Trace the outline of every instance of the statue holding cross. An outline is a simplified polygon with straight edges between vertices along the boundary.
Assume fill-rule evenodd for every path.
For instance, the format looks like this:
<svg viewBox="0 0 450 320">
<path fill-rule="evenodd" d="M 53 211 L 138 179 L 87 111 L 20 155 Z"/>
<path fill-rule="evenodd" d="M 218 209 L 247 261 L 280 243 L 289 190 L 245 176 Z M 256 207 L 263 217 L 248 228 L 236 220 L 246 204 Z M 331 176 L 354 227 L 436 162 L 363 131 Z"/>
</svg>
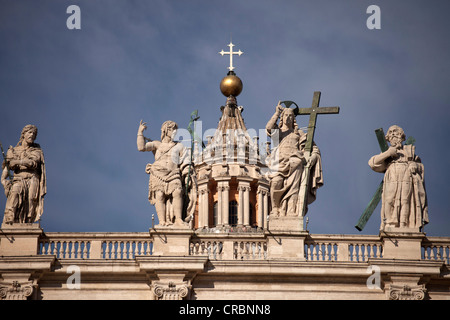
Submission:
<svg viewBox="0 0 450 320">
<path fill-rule="evenodd" d="M 388 130 L 385 137 L 385 141 L 389 142 L 390 148 L 384 141 L 381 153 L 370 158 L 369 165 L 375 172 L 384 173 L 383 183 L 380 184 L 382 205 L 381 212 L 381 223 L 380 230 L 387 230 L 391 231 L 400 228 L 407 228 L 419 231 L 428 223 L 428 209 L 424 178 L 424 167 L 420 159 L 415 152 L 415 147 L 412 143 L 402 144 L 406 137 L 402 128 L 396 125 L 392 125 Z"/>
<path fill-rule="evenodd" d="M 325 107 L 319 108 L 320 92 L 314 92 L 312 108 L 299 108 L 293 101 L 280 101 L 273 116 L 266 125 L 266 132 L 273 142 L 274 147 L 267 160 L 269 170 L 268 175 L 272 208 L 271 218 L 294 217 L 299 217 L 300 229 L 304 230 L 303 218 L 306 214 L 308 205 L 315 201 L 317 189 L 323 185 L 321 157 L 319 149 L 313 141 L 317 118 L 317 114 L 328 114 L 339 113 L 339 107 Z M 295 116 L 310 114 L 308 129 L 306 133 L 298 127 Z M 295 109 L 289 108 L 292 103 L 296 105 Z M 283 102 L 287 107 L 280 106 Z"/>
</svg>

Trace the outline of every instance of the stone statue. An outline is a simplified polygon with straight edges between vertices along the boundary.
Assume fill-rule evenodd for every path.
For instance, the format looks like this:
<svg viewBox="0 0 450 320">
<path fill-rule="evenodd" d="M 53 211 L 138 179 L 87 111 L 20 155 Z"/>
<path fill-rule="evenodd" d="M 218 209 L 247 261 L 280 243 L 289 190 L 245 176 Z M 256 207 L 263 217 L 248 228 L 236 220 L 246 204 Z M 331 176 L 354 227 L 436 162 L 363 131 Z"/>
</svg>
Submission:
<svg viewBox="0 0 450 320">
<path fill-rule="evenodd" d="M 370 158 L 369 165 L 375 172 L 385 173 L 384 178 L 382 194 L 381 223 L 380 229 L 385 231 L 386 227 L 393 228 L 415 228 L 420 230 L 428 221 L 428 210 L 424 179 L 424 167 L 420 159 L 415 153 L 415 145 L 402 145 L 405 140 L 405 134 L 402 128 L 396 125 L 392 125 L 386 133 L 386 140 L 390 145 L 388 150 Z"/>
<path fill-rule="evenodd" d="M 22 131 L 20 139 L 15 147 L 10 147 L 6 154 L 6 158 L 2 166 L 1 182 L 4 188 L 7 198 L 4 216 L 3 223 L 7 224 L 20 223 L 30 223 L 37 222 L 40 218 L 43 212 L 44 197 L 46 193 L 46 177 L 44 157 L 41 147 L 34 142 L 38 131 L 35 125 L 26 125 Z M 8 179 L 10 169 L 14 172 L 12 179 Z"/>
<path fill-rule="evenodd" d="M 267 164 L 269 169 L 268 176 L 270 183 L 270 192 L 272 208 L 271 215 L 275 217 L 290 216 L 298 216 L 302 215 L 301 208 L 302 195 L 301 194 L 301 184 L 305 166 L 310 166 L 310 181 L 307 193 L 307 204 L 310 204 L 316 199 L 316 189 L 323 185 L 323 179 L 321 165 L 321 158 L 319 148 L 314 144 L 312 149 L 311 156 L 307 159 L 304 153 L 305 144 L 307 139 L 307 134 L 298 128 L 293 109 L 283 107 L 277 104 L 275 113 L 266 125 L 266 133 L 271 137 L 274 142 L 274 147 L 271 153 L 267 158 Z M 277 125 L 278 118 L 280 123 Z"/>
<path fill-rule="evenodd" d="M 173 141 L 175 135 L 178 127 L 176 123 L 172 121 L 168 121 L 164 122 L 161 128 L 161 141 L 153 141 L 143 136 L 143 131 L 147 128 L 146 123 L 141 120 L 138 131 L 137 138 L 137 147 L 139 151 L 152 151 L 155 157 L 154 164 L 147 164 L 146 171 L 149 175 L 149 193 L 148 197 L 151 204 L 155 206 L 160 226 L 167 226 L 173 225 L 182 226 L 188 226 L 183 220 L 183 206 L 187 207 L 186 211 L 187 218 L 191 217 L 196 206 L 191 204 L 196 197 L 194 186 L 188 196 L 185 191 L 188 175 L 191 179 L 195 176 L 193 166 L 189 166 L 189 156 L 186 148 L 180 143 Z M 190 202 L 187 206 L 185 203 L 186 196 Z"/>
</svg>

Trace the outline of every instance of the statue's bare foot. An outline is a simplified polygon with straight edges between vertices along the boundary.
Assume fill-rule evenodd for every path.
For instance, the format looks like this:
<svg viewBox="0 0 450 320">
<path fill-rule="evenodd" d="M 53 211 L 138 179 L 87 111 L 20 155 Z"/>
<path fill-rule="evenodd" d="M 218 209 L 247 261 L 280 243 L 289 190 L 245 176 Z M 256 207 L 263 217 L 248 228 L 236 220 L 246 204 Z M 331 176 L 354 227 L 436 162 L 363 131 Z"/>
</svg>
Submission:
<svg viewBox="0 0 450 320">
<path fill-rule="evenodd" d="M 174 225 L 179 226 L 184 226 L 182 227 L 188 226 L 188 223 L 185 222 L 180 219 L 176 219 Z"/>
<path fill-rule="evenodd" d="M 273 208 L 270 214 L 270 215 L 275 217 L 279 217 L 279 210 L 277 208 Z"/>
</svg>

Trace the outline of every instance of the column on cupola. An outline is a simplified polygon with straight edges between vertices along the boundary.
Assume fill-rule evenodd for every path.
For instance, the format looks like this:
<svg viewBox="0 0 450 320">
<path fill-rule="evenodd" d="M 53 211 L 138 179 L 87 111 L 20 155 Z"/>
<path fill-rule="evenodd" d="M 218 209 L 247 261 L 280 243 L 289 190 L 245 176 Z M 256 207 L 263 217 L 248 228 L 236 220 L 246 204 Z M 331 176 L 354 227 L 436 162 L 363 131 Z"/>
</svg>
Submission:
<svg viewBox="0 0 450 320">
<path fill-rule="evenodd" d="M 199 149 L 199 145 L 197 140 L 194 140 L 193 147 L 194 145 L 193 156 L 193 160 L 194 164 L 197 164 L 201 162 L 203 160 L 199 157 L 201 156 Z"/>
<path fill-rule="evenodd" d="M 222 198 L 223 196 L 222 203 L 222 219 L 223 225 L 229 226 L 229 191 L 230 193 L 229 181 L 223 181 L 222 184 Z"/>
<path fill-rule="evenodd" d="M 244 164 L 246 159 L 246 150 L 247 142 L 246 144 L 245 134 L 243 130 L 238 130 L 237 133 L 237 147 L 236 158 L 236 162 Z"/>
<path fill-rule="evenodd" d="M 246 226 L 250 226 L 250 202 L 249 195 L 251 188 L 250 190 L 250 186 L 246 186 L 245 188 L 244 186 L 244 225 Z"/>
<path fill-rule="evenodd" d="M 269 190 L 267 187 L 267 191 L 264 193 L 263 197 L 264 209 L 263 213 L 264 219 L 264 227 L 262 228 L 266 229 L 268 226 L 267 218 L 269 215 L 270 210 L 269 207 Z"/>
<path fill-rule="evenodd" d="M 240 186 L 238 186 L 238 200 L 239 198 L 238 207 L 238 213 L 237 224 L 238 226 L 242 226 L 243 222 L 243 193 L 244 187 Z"/>
<path fill-rule="evenodd" d="M 222 215 L 223 217 L 222 209 L 223 211 L 223 188 L 221 185 L 217 184 L 217 219 L 215 227 L 216 226 L 222 226 L 223 224 L 222 219 L 223 219 Z"/>
<path fill-rule="evenodd" d="M 238 183 L 239 198 L 238 217 L 238 225 L 243 226 L 249 226 L 250 224 L 250 195 L 249 197 L 250 189 L 250 181 L 240 180 Z"/>
<path fill-rule="evenodd" d="M 209 225 L 209 190 L 208 185 L 209 184 L 205 183 L 198 186 L 199 193 L 199 201 L 198 206 L 199 210 L 198 221 L 198 228 L 202 228 L 210 226 Z"/>
<path fill-rule="evenodd" d="M 250 147 L 249 145 L 249 164 L 256 164 L 259 158 L 259 137 L 255 135 L 253 143 Z"/>
<path fill-rule="evenodd" d="M 258 208 L 256 220 L 257 220 L 258 227 L 262 228 L 263 229 L 267 228 L 267 222 L 266 220 L 269 213 L 268 204 L 268 194 L 269 190 L 267 186 L 259 185 L 257 190 L 257 194 Z"/>
<path fill-rule="evenodd" d="M 224 226 L 229 225 L 229 191 L 230 189 L 229 184 L 230 178 L 225 178 L 220 179 L 216 178 L 217 186 L 217 226 Z"/>
<path fill-rule="evenodd" d="M 222 136 L 221 147 L 219 148 L 221 152 L 219 156 L 221 160 L 221 162 L 226 163 L 230 162 L 232 161 L 228 159 L 231 155 L 231 149 L 230 151 L 231 146 L 230 141 L 229 132 L 224 131 L 223 133 L 222 131 Z"/>
</svg>

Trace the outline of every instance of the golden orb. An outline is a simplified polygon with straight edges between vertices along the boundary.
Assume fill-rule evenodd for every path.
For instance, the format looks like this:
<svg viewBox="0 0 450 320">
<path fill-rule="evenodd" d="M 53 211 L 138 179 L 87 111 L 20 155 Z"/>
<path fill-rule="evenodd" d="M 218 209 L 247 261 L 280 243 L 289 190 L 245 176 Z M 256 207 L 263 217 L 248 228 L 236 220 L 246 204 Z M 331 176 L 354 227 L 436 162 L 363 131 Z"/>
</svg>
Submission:
<svg viewBox="0 0 450 320">
<path fill-rule="evenodd" d="M 243 84 L 240 78 L 233 74 L 229 74 L 221 80 L 220 85 L 220 89 L 223 95 L 227 97 L 231 95 L 235 97 L 239 95 L 241 92 L 243 88 Z"/>
</svg>

